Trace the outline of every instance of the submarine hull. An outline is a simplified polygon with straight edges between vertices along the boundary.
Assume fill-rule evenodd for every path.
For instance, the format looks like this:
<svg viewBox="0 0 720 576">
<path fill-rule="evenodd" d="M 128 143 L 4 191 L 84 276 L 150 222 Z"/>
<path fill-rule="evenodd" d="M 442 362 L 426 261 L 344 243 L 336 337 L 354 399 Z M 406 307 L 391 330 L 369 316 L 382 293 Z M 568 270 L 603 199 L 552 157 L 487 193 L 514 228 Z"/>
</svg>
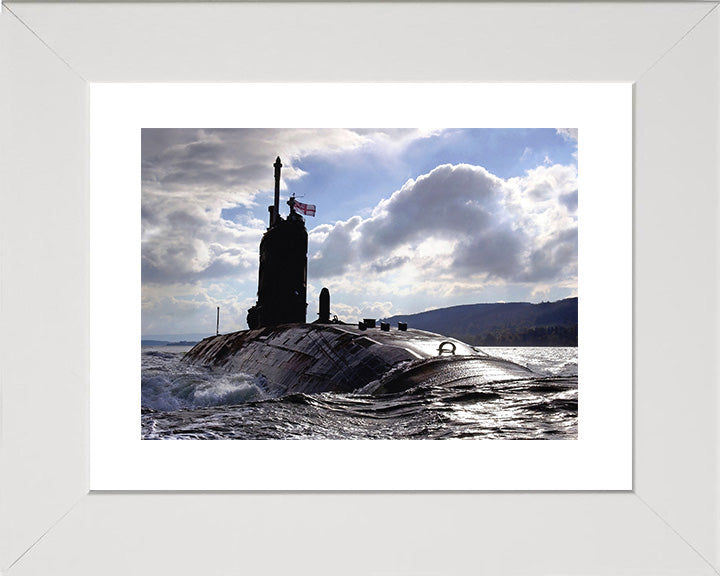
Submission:
<svg viewBox="0 0 720 576">
<path fill-rule="evenodd" d="M 246 373 L 258 376 L 269 394 L 276 396 L 299 393 L 342 392 L 361 391 L 376 394 L 391 394 L 403 391 L 423 383 L 443 385 L 465 379 L 477 381 L 507 381 L 533 376 L 533 372 L 522 366 L 490 356 L 460 341 L 425 331 L 412 329 L 400 330 L 361 329 L 353 326 L 337 324 L 287 324 L 238 332 L 207 338 L 195 345 L 183 358 L 184 362 L 209 366 L 228 372 Z"/>
</svg>

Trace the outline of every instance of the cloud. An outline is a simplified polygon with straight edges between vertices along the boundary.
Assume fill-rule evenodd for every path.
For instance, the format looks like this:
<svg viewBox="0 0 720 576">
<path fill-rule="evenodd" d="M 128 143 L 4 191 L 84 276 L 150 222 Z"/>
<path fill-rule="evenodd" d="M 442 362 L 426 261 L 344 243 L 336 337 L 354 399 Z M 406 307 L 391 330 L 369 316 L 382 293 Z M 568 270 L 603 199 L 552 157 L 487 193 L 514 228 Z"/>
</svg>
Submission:
<svg viewBox="0 0 720 576">
<path fill-rule="evenodd" d="M 578 128 L 558 128 L 556 130 L 558 134 L 562 136 L 566 140 L 572 140 L 576 142 L 578 141 Z"/>
<path fill-rule="evenodd" d="M 143 129 L 142 134 L 142 265 L 143 281 L 168 284 L 224 277 L 257 267 L 257 247 L 267 224 L 251 215 L 261 195 L 270 200 L 274 183 L 272 162 L 279 154 L 283 163 L 282 189 L 290 181 L 304 177 L 305 173 L 294 165 L 298 159 L 311 154 L 325 156 L 366 146 L 406 146 L 415 139 L 427 137 L 432 132 L 423 130 L 271 129 Z M 235 215 L 233 219 L 224 218 L 222 211 L 232 209 Z M 334 230 L 333 234 L 339 242 L 343 230 Z M 330 254 L 326 263 L 333 265 Z"/>
<path fill-rule="evenodd" d="M 393 315 L 393 304 L 389 301 L 363 301 L 355 305 L 350 305 L 342 303 L 331 303 L 331 312 L 340 318 L 345 319 L 353 319 L 372 318 L 376 319 L 389 317 Z"/>
<path fill-rule="evenodd" d="M 342 317 L 380 317 L 406 312 L 452 300 L 479 301 L 480 293 L 506 299 L 534 291 L 576 290 L 577 280 L 577 220 L 578 190 L 576 166 L 542 165 L 518 177 L 503 179 L 481 166 L 461 163 L 444 164 L 419 175 L 409 171 L 412 165 L 400 152 L 418 140 L 437 133 L 431 130 L 345 130 L 151 129 L 142 131 L 142 238 L 143 332 L 173 332 L 162 326 L 174 323 L 177 331 L 193 332 L 190 326 L 213 318 L 215 306 L 221 305 L 225 319 L 243 328 L 246 311 L 255 301 L 259 243 L 267 225 L 263 206 L 272 200 L 274 158 L 280 154 L 283 164 L 283 185 L 309 176 L 297 166 L 311 156 L 313 161 L 302 164 L 307 170 L 328 165 L 324 160 L 337 156 L 361 176 L 376 169 L 378 163 L 388 163 L 403 178 L 414 176 L 391 193 L 380 190 L 381 181 L 371 183 L 373 197 L 385 197 L 366 205 L 361 182 L 355 190 L 361 199 L 352 210 L 358 215 L 309 230 L 308 279 L 318 286 L 329 286 L 333 295 L 332 310 Z M 219 293 L 210 288 L 240 281 L 244 286 L 233 293 Z M 557 131 L 565 138 L 577 138 L 577 131 Z M 309 291 L 308 302 L 316 300 Z"/>
<path fill-rule="evenodd" d="M 577 227 L 560 231 L 554 235 L 550 236 L 544 241 L 533 248 L 528 258 L 529 262 L 522 280 L 527 282 L 550 281 L 577 274 L 577 260 L 578 242 Z"/>
<path fill-rule="evenodd" d="M 204 332 L 209 335 L 215 333 L 216 325 L 216 309 L 220 306 L 220 332 L 229 332 L 245 328 L 245 317 L 248 309 L 254 302 L 248 298 L 242 299 L 237 297 L 236 292 L 219 289 L 215 285 L 187 284 L 158 285 L 145 283 L 142 292 L 142 334 L 191 333 Z"/>
<path fill-rule="evenodd" d="M 456 247 L 452 263 L 454 268 L 461 272 L 471 274 L 483 273 L 490 277 L 512 279 L 517 276 L 526 239 L 523 233 L 509 228 L 499 228 L 485 231 L 473 237 L 468 237 L 459 241 Z"/>
<path fill-rule="evenodd" d="M 577 147 L 578 143 L 578 128 L 559 128 L 555 130 L 566 142 L 570 142 L 575 144 L 575 151 L 571 154 L 577 161 L 578 155 Z"/>
<path fill-rule="evenodd" d="M 408 180 L 402 188 L 378 204 L 369 218 L 354 217 L 346 221 L 336 223 L 333 227 L 325 226 L 312 231 L 311 239 L 317 250 L 312 263 L 320 275 L 332 276 L 345 273 L 351 264 L 357 262 L 374 263 L 376 270 L 387 270 L 407 262 L 407 257 L 392 253 L 406 245 L 413 251 L 429 239 L 456 239 L 458 230 L 465 232 L 491 225 L 501 197 L 501 180 L 479 167 L 443 165 L 415 180 Z"/>
<path fill-rule="evenodd" d="M 410 261 L 410 257 L 406 256 L 397 255 L 384 259 L 377 260 L 370 265 L 373 272 L 379 273 L 395 269 Z"/>
<path fill-rule="evenodd" d="M 560 195 L 558 200 L 565 206 L 569 212 L 577 212 L 578 206 L 578 191 L 574 190 Z"/>
<path fill-rule="evenodd" d="M 371 279 L 392 278 L 395 286 L 402 285 L 401 278 L 410 278 L 415 290 L 432 290 L 445 291 L 463 286 L 470 277 L 474 280 L 469 284 L 477 287 L 477 282 L 531 282 L 541 279 L 547 281 L 577 276 L 577 173 L 573 166 L 541 166 L 520 177 L 503 180 L 479 166 L 459 164 L 439 166 L 427 174 L 406 182 L 400 189 L 378 204 L 368 218 L 354 217 L 348 220 L 318 227 L 310 232 L 311 257 L 310 266 L 313 275 L 326 279 L 351 278 L 367 289 Z M 341 289 L 351 291 L 353 287 L 338 285 Z"/>
<path fill-rule="evenodd" d="M 145 197 L 143 201 L 143 210 L 150 212 L 152 216 L 143 220 L 142 245 L 142 282 L 171 283 L 196 281 L 201 279 L 222 277 L 257 266 L 257 247 L 265 227 L 265 223 L 246 215 L 234 222 L 221 218 L 219 209 L 211 210 L 190 202 L 164 202 L 153 197 Z"/>
</svg>

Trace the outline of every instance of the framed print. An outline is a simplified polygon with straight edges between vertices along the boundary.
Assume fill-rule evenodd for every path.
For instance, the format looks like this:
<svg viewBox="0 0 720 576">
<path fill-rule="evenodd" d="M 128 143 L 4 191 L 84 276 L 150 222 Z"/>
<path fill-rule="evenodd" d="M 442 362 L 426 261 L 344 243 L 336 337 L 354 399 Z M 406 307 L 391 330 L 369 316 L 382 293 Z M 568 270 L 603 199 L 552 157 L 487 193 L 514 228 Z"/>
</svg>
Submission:
<svg viewBox="0 0 720 576">
<path fill-rule="evenodd" d="M 718 15 L 715 2 L 642 4 L 391 4 L 38 4 L 17 2 L 4 5 L 0 20 L 3 123 L 0 304 L 2 332 L 2 523 L 0 527 L 0 571 L 13 575 L 178 572 L 337 573 L 339 565 L 352 574 L 453 574 L 479 570 L 502 574 L 714 574 L 718 571 L 717 380 L 714 359 L 717 348 L 717 263 Z M 106 347 L 99 361 L 91 345 L 100 328 L 107 334 L 124 319 L 123 306 L 99 307 L 91 294 L 94 214 L 99 207 L 112 214 L 105 222 L 119 240 L 103 246 L 103 258 L 116 284 L 140 297 L 139 282 L 126 284 L 124 223 L 139 240 L 139 225 L 122 203 L 100 207 L 89 185 L 97 174 L 91 152 L 100 136 L 91 133 L 90 108 L 104 90 L 135 83 L 116 104 L 116 122 L 135 104 L 143 108 L 140 83 L 193 83 L 269 84 L 283 90 L 341 82 L 355 85 L 395 83 L 399 93 L 416 85 L 490 86 L 508 82 L 584 86 L 618 84 L 632 91 L 632 206 L 599 215 L 608 243 L 621 236 L 632 213 L 632 240 L 619 240 L 632 255 L 632 302 L 621 303 L 618 316 L 632 320 L 632 453 L 632 483 L 615 492 L 581 491 L 512 491 L 531 487 L 524 475 L 549 478 L 544 457 L 518 471 L 510 491 L 408 492 L 390 482 L 400 471 L 417 482 L 405 489 L 430 488 L 428 478 L 458 470 L 494 476 L 499 460 L 470 461 L 472 454 L 391 454 L 373 463 L 373 449 L 343 460 L 346 455 L 267 454 L 288 443 L 257 441 L 258 457 L 227 463 L 224 475 L 273 479 L 266 488 L 328 489 L 338 477 L 371 476 L 364 486 L 344 484 L 343 489 L 392 488 L 401 492 L 236 492 L 220 478 L 217 492 L 109 492 L 91 484 L 90 455 L 100 447 L 90 436 L 95 378 L 122 375 L 122 348 Z M 618 288 L 615 261 L 600 250 L 587 266 L 609 293 Z M 165 99 L 146 96 L 145 107 L 171 114 L 171 86 L 155 86 Z M 573 456 L 576 471 L 617 456 L 619 449 L 596 444 L 595 463 Z M 122 183 L 127 176 L 120 154 L 100 171 Z M 279 105 L 276 127 L 297 128 L 298 114 Z M 192 442 L 152 442 L 180 458 Z M 126 463 L 117 445 L 104 445 L 102 458 Z M 607 371 L 619 365 L 612 345 L 601 357 Z M 455 442 L 409 442 L 411 452 Z M 324 470 L 326 485 L 309 486 L 305 479 Z M 339 115 L 346 101 L 338 96 L 326 110 Z M 579 439 L 546 444 L 577 446 L 582 442 L 582 409 Z M 612 97 L 596 103 L 596 123 Z M 358 556 L 356 547 L 370 536 L 373 544 Z M 420 126 L 408 116 L 394 127 Z M 601 322 L 607 311 L 599 304 L 592 309 Z M 144 463 L 150 469 L 159 461 L 149 452 Z M 221 453 L 223 441 L 203 442 Z M 185 476 L 177 485 L 195 489 Z"/>
<path fill-rule="evenodd" d="M 91 377 L 91 489 L 630 489 L 630 252 L 626 249 L 631 237 L 631 87 L 629 85 L 315 85 L 140 86 L 100 85 L 92 88 L 92 230 L 91 332 L 94 335 L 90 366 L 104 366 L 116 355 L 131 362 L 117 362 L 113 377 Z M 367 232 L 371 243 L 382 237 L 382 252 L 366 263 L 352 252 L 373 252 L 335 241 L 320 244 L 323 235 L 343 235 L 348 223 L 362 217 L 352 213 L 331 223 L 337 229 L 314 228 L 308 223 L 307 270 L 299 270 L 310 288 L 324 268 L 317 254 L 325 254 L 334 263 L 337 255 L 364 272 L 353 280 L 352 269 L 342 272 L 351 285 L 367 284 L 367 290 L 345 294 L 332 271 L 324 273 L 340 308 L 349 308 L 355 300 L 395 300 L 400 305 L 398 289 L 411 299 L 441 288 L 431 288 L 420 269 L 409 269 L 420 258 L 439 275 L 441 266 L 462 252 L 463 242 L 478 242 L 478 230 L 486 210 L 492 210 L 497 223 L 520 211 L 527 230 L 548 226 L 535 234 L 556 245 L 560 237 L 572 239 L 551 250 L 539 249 L 544 256 L 541 273 L 522 263 L 520 253 L 526 251 L 516 224 L 494 224 L 473 253 L 497 253 L 493 243 L 503 246 L 502 267 L 515 258 L 505 248 L 518 244 L 518 272 L 492 272 L 491 281 L 469 278 L 483 266 L 473 258 L 460 277 L 475 299 L 484 282 L 506 290 L 537 290 L 538 284 L 513 280 L 516 274 L 537 275 L 542 286 L 553 286 L 547 267 L 551 255 L 570 251 L 569 261 L 557 264 L 559 269 L 574 270 L 573 259 L 592 261 L 595 265 L 579 269 L 581 327 L 585 322 L 595 327 L 582 337 L 578 353 L 583 357 L 581 413 L 577 438 L 574 409 L 565 425 L 574 442 L 533 443 L 538 430 L 552 428 L 550 421 L 519 406 L 490 409 L 492 422 L 472 424 L 470 412 L 481 404 L 451 399 L 458 393 L 484 395 L 484 402 L 528 395 L 531 387 L 554 390 L 549 402 L 577 402 L 573 381 L 539 374 L 533 385 L 517 370 L 518 365 L 502 364 L 509 374 L 490 377 L 489 382 L 482 377 L 483 370 L 499 370 L 499 363 L 484 368 L 474 356 L 458 353 L 478 371 L 478 389 L 457 389 L 449 382 L 440 384 L 444 371 L 434 371 L 424 358 L 402 370 L 423 368 L 423 382 L 434 381 L 433 402 L 441 401 L 446 412 L 451 405 L 461 411 L 447 417 L 436 434 L 464 437 L 473 427 L 517 430 L 497 435 L 500 442 L 422 443 L 414 448 L 399 440 L 417 437 L 419 429 L 433 436 L 431 421 L 437 418 L 412 381 L 406 386 L 393 366 L 392 385 L 379 373 L 334 387 L 319 380 L 313 389 L 302 379 L 309 372 L 319 379 L 322 363 L 286 377 L 295 362 L 303 362 L 316 353 L 322 360 L 332 353 L 366 367 L 368 360 L 359 355 L 368 348 L 358 345 L 358 357 L 346 344 L 335 344 L 329 335 L 358 339 L 359 342 L 385 342 L 396 355 L 400 346 L 410 347 L 429 334 L 354 327 L 356 321 L 312 325 L 309 348 L 295 326 L 268 332 L 272 322 L 261 324 L 261 346 L 249 353 L 263 357 L 263 369 L 253 363 L 232 370 L 233 386 L 220 371 L 216 381 L 203 381 L 200 404 L 173 411 L 173 402 L 196 396 L 188 379 L 199 382 L 196 367 L 185 373 L 186 362 L 168 357 L 167 347 L 150 350 L 142 359 L 148 366 L 142 389 L 120 384 L 137 378 L 139 300 L 122 297 L 133 292 L 139 270 L 137 224 L 129 224 L 134 214 L 145 213 L 143 237 L 143 324 L 150 322 L 161 300 L 191 305 L 186 296 L 173 295 L 188 283 L 165 282 L 164 264 L 151 254 L 188 253 L 178 246 L 178 230 L 186 219 L 178 214 L 196 211 L 197 194 L 206 194 L 208 181 L 190 191 L 187 208 L 173 200 L 181 191 L 169 192 L 170 179 L 156 187 L 158 175 L 167 173 L 166 159 L 174 150 L 186 150 L 177 138 L 190 138 L 191 147 L 230 148 L 232 170 L 255 170 L 255 159 L 244 167 L 243 147 L 257 149 L 263 142 L 284 154 L 286 168 L 301 170 L 309 180 L 313 168 L 287 151 L 287 140 L 309 149 L 311 142 L 332 140 L 332 156 L 327 165 L 344 164 L 346 192 L 332 193 L 319 209 L 340 211 L 348 201 L 349 186 L 369 173 L 379 180 L 375 188 L 387 186 L 381 182 L 381 166 L 397 153 L 405 174 L 412 169 L 401 147 L 412 145 L 415 154 L 428 155 L 439 166 L 415 175 L 392 198 L 393 202 L 411 202 L 425 193 L 427 207 L 435 201 L 439 205 L 427 215 L 426 225 L 418 212 L 395 246 L 387 232 Z M 476 163 L 490 165 L 492 152 L 520 139 L 514 151 L 497 152 L 506 160 L 530 155 L 530 139 L 551 139 L 566 150 L 567 166 L 553 163 L 548 154 L 560 158 L 561 149 L 550 151 L 544 142 L 534 166 L 517 174 L 538 180 L 524 185 L 516 176 L 503 180 L 481 165 L 437 161 L 439 147 L 450 156 L 454 146 L 477 147 L 489 139 L 492 143 Z M 293 442 L 257 442 L 265 436 L 247 427 L 248 441 L 232 441 L 240 431 L 236 411 L 252 406 L 262 430 L 279 417 L 284 429 L 302 426 L 305 431 L 295 435 L 278 435 Z M 585 199 L 577 217 L 585 224 L 577 236 L 573 208 L 548 200 L 548 187 L 553 195 L 575 194 L 575 139 L 545 125 L 574 126 L 584 139 L 577 151 Z M 453 178 L 459 178 L 458 192 L 463 198 L 457 210 L 473 210 L 492 181 L 492 189 L 507 185 L 504 192 L 493 194 L 492 204 L 478 206 L 465 234 L 462 212 L 449 212 L 446 234 L 439 216 L 441 207 L 454 204 Z M 405 432 L 393 434 L 377 422 L 362 420 L 359 399 L 367 412 L 388 415 L 388 400 L 407 414 L 413 404 L 426 406 L 407 419 L 392 421 Z M 374 155 L 374 146 L 382 146 L 382 164 L 378 157 L 348 178 L 358 160 L 343 148 L 345 139 L 364 138 L 360 153 Z M 181 437 L 170 431 L 177 416 L 193 431 L 191 440 L 169 448 L 147 437 Z M 172 247 L 161 248 L 162 234 L 151 223 L 172 214 Z M 406 264 L 391 288 L 392 276 L 376 271 L 387 259 L 405 258 Z M 217 289 L 223 280 L 249 276 L 249 283 L 256 282 L 256 269 L 235 268 L 230 275 L 213 276 L 212 284 Z M 137 191 L 140 130 L 143 138 L 143 205 L 139 194 L 124 194 L 134 187 Z M 602 343 L 612 339 L 618 348 L 610 371 L 604 353 L 593 353 L 605 347 L 594 343 L 594 333 Z M 432 264 L 419 253 L 463 237 Z M 385 226 L 375 207 L 372 219 L 358 223 L 352 234 L 359 237 L 363 228 Z M 208 418 L 221 443 L 197 441 L 203 438 L 201 421 Z M 387 216 L 390 227 L 399 235 L 403 214 L 411 210 L 411 205 Z M 299 478 L 284 466 L 289 462 L 316 462 Z M 421 121 L 433 125 L 470 128 L 432 129 L 417 132 L 401 128 Z M 342 403 L 352 402 L 353 432 L 348 432 Z M 521 421 L 498 421 L 500 411 L 525 414 Z M 442 291 L 448 291 L 454 282 L 452 268 L 444 272 Z M 192 367 L 214 362 L 212 351 L 191 362 Z M 442 474 L 427 469 L 427 461 L 444 462 Z M 182 132 L 184 126 L 217 126 L 214 130 Z M 425 285 L 417 291 L 405 286 L 408 276 Z M 156 153 L 151 148 L 156 140 L 174 144 Z M 256 287 L 249 288 L 243 313 L 250 309 Z M 345 107 L 329 114 L 327 102 L 345 102 Z M 252 255 L 249 267 L 256 268 L 253 246 L 236 248 Z M 605 221 L 616 222 L 612 238 L 605 234 Z M 234 353 L 233 365 L 245 361 L 243 348 Z M 433 355 L 447 334 L 429 342 Z M 141 435 L 138 432 L 138 404 L 144 409 Z M 572 291 L 575 271 L 561 280 Z M 382 192 L 378 206 L 389 206 L 390 194 Z M 310 412 L 295 407 L 306 399 L 313 403 Z M 300 359 L 286 358 L 287 351 L 296 345 Z M 339 122 L 360 127 L 357 131 L 335 128 Z M 432 102 L 452 102 L 450 109 L 433 108 Z M 231 389 L 231 403 L 239 408 L 228 409 L 223 397 Z M 321 337 L 326 344 L 315 353 L 311 344 Z M 269 267 L 273 255 L 261 254 L 260 263 Z M 251 234 L 252 227 L 236 223 L 241 234 Z M 238 288 L 224 309 L 238 304 Z M 378 304 L 357 311 L 371 317 Z M 513 382 L 517 390 L 500 389 L 500 382 Z M 258 289 L 258 306 L 272 306 L 262 302 L 262 278 Z M 527 400 L 529 406 L 545 405 L 539 397 Z M 422 235 L 422 243 L 415 251 L 413 235 Z M 191 157 L 183 171 L 190 170 L 199 160 Z M 180 308 L 171 305 L 168 313 L 180 317 Z M 223 433 L 220 418 L 233 422 Z M 182 372 L 165 383 L 163 374 Z M 193 103 L 214 102 L 210 116 L 206 106 Z M 314 401 L 332 403 L 327 412 Z M 465 386 L 475 381 L 464 377 L 456 381 Z M 323 441 L 345 437 L 359 442 Z M 362 184 L 357 185 L 356 203 L 363 192 Z M 218 402 L 208 400 L 208 394 L 220 394 Z M 612 287 L 599 279 L 613 276 Z M 241 205 L 227 208 L 249 214 Z M 290 381 L 289 387 L 276 391 L 281 382 Z M 367 442 L 384 429 L 378 442 Z M 169 362 L 163 370 L 158 363 L 164 357 Z M 538 365 L 538 355 L 524 361 Z M 329 369 L 350 370 L 342 363 Z M 249 405 L 238 394 L 250 394 Z M 258 222 L 266 209 L 251 217 Z M 239 317 L 240 329 L 250 318 Z M 216 348 L 214 339 L 201 345 Z M 248 175 L 234 186 L 245 186 Z M 316 316 L 313 301 L 308 316 Z M 612 413 L 610 430 L 604 423 Z M 201 175 L 182 178 L 195 182 Z M 171 267 L 176 278 L 179 262 Z M 574 253 L 577 240 L 580 245 L 579 256 Z M 347 145 L 358 153 L 358 143 Z M 555 422 L 562 409 L 553 410 Z M 553 216 L 549 205 L 559 206 Z M 576 359 L 562 360 L 562 367 Z"/>
</svg>

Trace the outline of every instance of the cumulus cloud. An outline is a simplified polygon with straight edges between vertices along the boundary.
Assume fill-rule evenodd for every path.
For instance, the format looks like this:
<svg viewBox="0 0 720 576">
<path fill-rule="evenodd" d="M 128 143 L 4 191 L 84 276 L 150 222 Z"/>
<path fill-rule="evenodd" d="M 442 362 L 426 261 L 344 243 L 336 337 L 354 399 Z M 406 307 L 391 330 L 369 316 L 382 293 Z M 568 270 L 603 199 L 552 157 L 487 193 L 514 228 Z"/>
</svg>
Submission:
<svg viewBox="0 0 720 576">
<path fill-rule="evenodd" d="M 479 166 L 461 164 L 439 166 L 427 174 L 406 182 L 403 187 L 378 204 L 369 218 L 356 217 L 335 224 L 321 226 L 311 231 L 311 269 L 314 275 L 327 279 L 351 276 L 363 279 L 361 283 L 366 289 L 370 280 L 394 273 L 411 279 L 415 290 L 438 290 L 438 284 L 459 288 L 467 278 L 473 278 L 472 287 L 478 282 L 527 282 L 556 280 L 577 275 L 577 173 L 573 166 L 541 166 L 520 177 L 503 180 Z"/>
<path fill-rule="evenodd" d="M 408 180 L 402 188 L 378 204 L 369 218 L 363 219 L 358 216 L 331 226 L 323 226 L 312 231 L 311 238 L 318 250 L 312 262 L 318 274 L 330 276 L 343 274 L 353 262 L 373 262 L 376 268 L 388 269 L 407 261 L 407 256 L 392 255 L 395 251 L 407 245 L 413 252 L 428 239 L 456 239 L 458 231 L 476 230 L 494 225 L 493 216 L 501 195 L 501 180 L 480 167 L 443 165 L 415 180 Z"/>
<path fill-rule="evenodd" d="M 251 212 L 258 204 L 258 194 L 270 197 L 274 184 L 272 161 L 279 154 L 283 162 L 282 190 L 288 183 L 305 175 L 295 164 L 299 158 L 313 154 L 326 156 L 372 144 L 376 148 L 404 146 L 416 139 L 426 137 L 433 132 L 425 130 L 266 129 L 143 129 L 142 134 L 142 263 L 143 281 L 161 283 L 189 282 L 226 276 L 257 266 L 257 247 L 266 223 L 251 216 Z M 223 217 L 223 210 L 235 211 L 235 218 Z M 342 230 L 334 230 L 334 236 L 342 236 Z"/>
</svg>

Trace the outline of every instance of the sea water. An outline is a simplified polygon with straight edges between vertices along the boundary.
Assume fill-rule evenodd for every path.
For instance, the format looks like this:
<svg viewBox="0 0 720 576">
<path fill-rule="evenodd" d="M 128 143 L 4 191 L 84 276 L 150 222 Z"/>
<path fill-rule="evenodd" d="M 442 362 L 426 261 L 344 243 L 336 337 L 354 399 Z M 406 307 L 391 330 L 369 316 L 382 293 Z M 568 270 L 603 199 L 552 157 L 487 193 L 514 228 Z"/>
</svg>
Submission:
<svg viewBox="0 0 720 576">
<path fill-rule="evenodd" d="M 189 346 L 143 347 L 141 383 L 142 403 L 141 425 L 143 439 L 564 439 L 576 439 L 578 427 L 578 383 L 577 348 L 542 347 L 482 348 L 488 354 L 507 359 L 530 368 L 537 376 L 510 382 L 474 382 L 466 380 L 443 386 L 421 385 L 398 394 L 376 396 L 359 393 L 294 394 L 276 398 L 268 396 L 263 378 L 245 374 L 229 374 L 212 368 L 182 363 L 181 359 Z"/>
</svg>

